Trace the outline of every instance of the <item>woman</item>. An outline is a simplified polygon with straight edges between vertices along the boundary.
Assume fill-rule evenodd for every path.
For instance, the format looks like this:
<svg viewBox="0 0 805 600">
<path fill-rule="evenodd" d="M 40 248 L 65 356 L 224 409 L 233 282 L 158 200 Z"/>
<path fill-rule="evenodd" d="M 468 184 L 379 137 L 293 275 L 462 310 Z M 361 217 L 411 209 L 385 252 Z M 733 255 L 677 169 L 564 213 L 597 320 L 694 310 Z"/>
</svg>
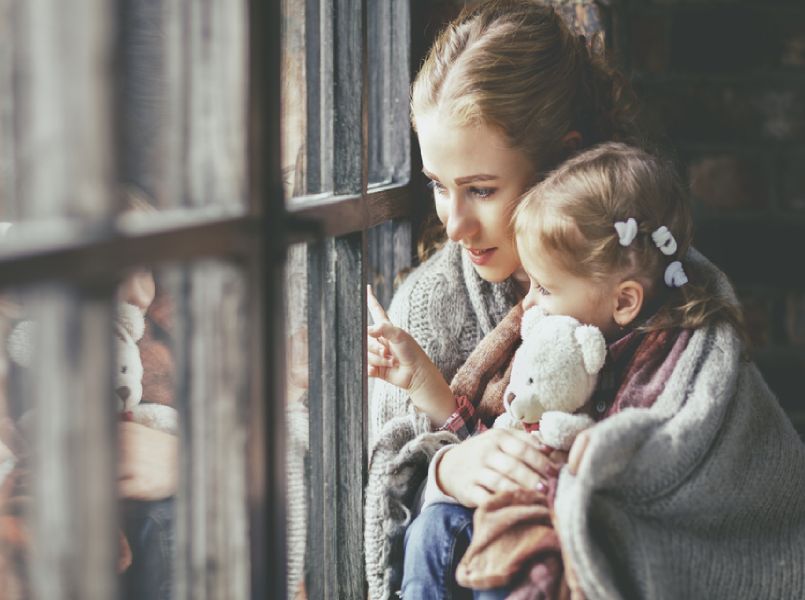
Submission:
<svg viewBox="0 0 805 600">
<path fill-rule="evenodd" d="M 572 34 L 552 8 L 524 0 L 487 3 L 464 12 L 439 35 L 413 85 L 411 119 L 419 137 L 424 173 L 431 179 L 436 210 L 450 241 L 405 279 L 388 310 L 392 321 L 412 334 L 449 381 L 477 345 L 525 294 L 529 285 L 514 247 L 509 221 L 519 197 L 545 173 L 579 148 L 604 140 L 632 138 L 636 120 L 630 93 L 616 73 L 587 49 L 584 39 Z M 427 461 L 442 445 L 456 440 L 444 431 L 424 437 L 420 446 L 405 445 L 432 425 L 413 414 L 403 393 L 383 382 L 377 382 L 372 394 L 370 435 L 372 451 L 366 515 L 366 564 L 371 598 L 386 598 L 398 589 L 401 579 L 402 538 Z M 444 491 L 467 506 L 476 506 L 493 492 L 514 486 L 533 489 L 552 465 L 527 436 L 492 430 L 451 448 L 439 463 L 437 478 Z M 484 468 L 469 470 L 454 467 L 463 464 L 483 464 Z"/>
</svg>

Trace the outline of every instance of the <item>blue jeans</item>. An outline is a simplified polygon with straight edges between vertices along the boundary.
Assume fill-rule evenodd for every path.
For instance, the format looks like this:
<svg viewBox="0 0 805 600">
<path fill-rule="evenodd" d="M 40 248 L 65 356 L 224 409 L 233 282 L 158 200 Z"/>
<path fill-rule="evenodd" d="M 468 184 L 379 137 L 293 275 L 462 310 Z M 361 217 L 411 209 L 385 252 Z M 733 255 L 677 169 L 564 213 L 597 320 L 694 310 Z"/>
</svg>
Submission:
<svg viewBox="0 0 805 600">
<path fill-rule="evenodd" d="M 123 528 L 132 551 L 133 561 L 128 570 L 123 574 L 121 582 L 121 592 L 123 600 L 170 600 L 172 593 L 174 538 L 174 499 L 170 498 L 165 500 L 146 502 L 128 501 L 123 517 Z"/>
<path fill-rule="evenodd" d="M 506 588 L 487 590 L 472 590 L 459 586 L 455 579 L 456 568 L 468 547 L 473 533 L 473 510 L 457 504 L 436 503 L 426 507 L 407 529 L 405 537 L 402 595 L 404 599 L 419 600 L 496 600 L 506 598 L 510 590 Z"/>
</svg>

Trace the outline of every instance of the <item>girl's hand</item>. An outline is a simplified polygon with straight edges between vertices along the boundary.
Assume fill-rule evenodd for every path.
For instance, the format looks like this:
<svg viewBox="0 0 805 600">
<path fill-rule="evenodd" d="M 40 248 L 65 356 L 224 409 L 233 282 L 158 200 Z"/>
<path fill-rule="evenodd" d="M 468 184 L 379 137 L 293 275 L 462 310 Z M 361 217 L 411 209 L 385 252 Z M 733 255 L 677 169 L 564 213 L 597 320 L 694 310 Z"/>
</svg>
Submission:
<svg viewBox="0 0 805 600">
<path fill-rule="evenodd" d="M 452 392 L 441 373 L 414 338 L 407 332 L 393 324 L 368 286 L 367 295 L 368 308 L 374 324 L 368 327 L 368 376 L 379 378 L 409 392 L 413 404 L 428 415 L 435 425 L 441 424 L 452 414 L 456 407 Z"/>
<path fill-rule="evenodd" d="M 170 434 L 132 422 L 121 422 L 119 426 L 119 476 L 118 483 L 119 493 L 122 498 L 141 500 L 157 500 L 172 496 L 176 492 L 178 473 L 178 438 Z"/>
<path fill-rule="evenodd" d="M 468 439 L 445 452 L 436 468 L 437 481 L 442 490 L 466 506 L 475 508 L 497 492 L 518 489 L 546 489 L 545 480 L 558 475 L 559 469 L 564 458 L 563 454 L 551 454 L 551 458 L 547 455 L 551 449 L 538 443 L 531 434 L 519 430 L 501 429 L 490 429 L 477 436 Z"/>
<path fill-rule="evenodd" d="M 420 370 L 424 361 L 431 361 L 410 334 L 393 324 L 368 286 L 367 293 L 367 305 L 374 324 L 369 326 L 367 331 L 368 361 L 368 376 L 382 379 L 402 389 L 410 390 L 415 377 Z"/>
</svg>

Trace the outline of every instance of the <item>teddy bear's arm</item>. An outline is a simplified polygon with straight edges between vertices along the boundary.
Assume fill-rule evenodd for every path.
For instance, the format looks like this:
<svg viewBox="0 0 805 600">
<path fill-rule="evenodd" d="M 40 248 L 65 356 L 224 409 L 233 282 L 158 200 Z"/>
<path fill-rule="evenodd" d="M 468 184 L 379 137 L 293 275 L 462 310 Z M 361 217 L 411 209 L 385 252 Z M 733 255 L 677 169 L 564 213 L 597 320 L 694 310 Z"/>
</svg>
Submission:
<svg viewBox="0 0 805 600">
<path fill-rule="evenodd" d="M 544 443 L 551 447 L 568 451 L 578 433 L 594 424 L 593 419 L 587 415 L 583 414 L 574 414 L 558 411 L 547 411 L 542 416 L 540 420 L 540 433 Z"/>
<path fill-rule="evenodd" d="M 172 407 L 154 403 L 142 403 L 132 407 L 129 411 L 131 414 L 131 420 L 137 423 L 172 434 L 177 434 L 178 428 L 178 412 Z"/>
</svg>

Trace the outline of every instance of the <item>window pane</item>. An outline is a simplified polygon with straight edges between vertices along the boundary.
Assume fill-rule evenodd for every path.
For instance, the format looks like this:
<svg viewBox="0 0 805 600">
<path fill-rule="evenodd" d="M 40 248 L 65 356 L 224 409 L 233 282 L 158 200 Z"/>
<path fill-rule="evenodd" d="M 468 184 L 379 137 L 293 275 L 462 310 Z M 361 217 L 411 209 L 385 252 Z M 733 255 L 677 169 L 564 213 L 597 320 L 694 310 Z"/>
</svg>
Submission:
<svg viewBox="0 0 805 600">
<path fill-rule="evenodd" d="M 2 302 L 2 404 L 0 491 L 0 583 L 4 598 L 114 598 L 117 590 L 115 574 L 119 552 L 116 501 L 114 430 L 117 409 L 110 388 L 112 332 L 112 307 L 107 298 L 101 300 L 84 298 L 68 288 L 44 287 L 15 292 L 4 292 Z"/>
<path fill-rule="evenodd" d="M 305 20 L 306 6 L 311 3 L 283 0 L 282 5 L 283 12 L 281 70 L 282 83 L 281 98 L 282 156 L 284 188 L 286 200 L 305 194 L 307 189 L 307 90 L 306 45 L 305 37 L 307 29 Z"/>
<path fill-rule="evenodd" d="M 388 0 L 367 3 L 368 14 L 367 41 L 369 84 L 369 104 L 368 108 L 369 124 L 368 140 L 369 162 L 369 184 L 406 183 L 410 175 L 409 94 L 410 29 L 409 2 L 394 2 Z"/>
<path fill-rule="evenodd" d="M 240 211 L 247 205 L 246 190 L 247 33 L 245 0 L 145 0 L 123 3 L 122 31 L 121 158 L 121 178 L 124 186 L 134 188 L 149 198 L 159 209 L 212 207 Z"/>
<path fill-rule="evenodd" d="M 113 4 L 99 0 L 78 0 L 68 3 L 57 0 L 34 0 L 2 4 L 0 19 L 0 191 L 0 221 L 28 221 L 57 223 L 95 221 L 109 215 L 115 206 L 112 195 L 115 160 L 112 137 L 114 73 L 110 67 L 114 52 L 114 40 L 110 25 L 113 21 Z"/>
<path fill-rule="evenodd" d="M 307 519 L 307 509 L 309 489 L 306 467 L 309 433 L 309 418 L 307 397 L 308 377 L 307 280 L 307 248 L 303 243 L 290 247 L 287 261 L 285 295 L 287 343 L 286 351 L 287 429 L 287 466 L 288 514 L 287 518 L 288 582 L 288 598 L 296 598 L 304 589 Z"/>
</svg>

